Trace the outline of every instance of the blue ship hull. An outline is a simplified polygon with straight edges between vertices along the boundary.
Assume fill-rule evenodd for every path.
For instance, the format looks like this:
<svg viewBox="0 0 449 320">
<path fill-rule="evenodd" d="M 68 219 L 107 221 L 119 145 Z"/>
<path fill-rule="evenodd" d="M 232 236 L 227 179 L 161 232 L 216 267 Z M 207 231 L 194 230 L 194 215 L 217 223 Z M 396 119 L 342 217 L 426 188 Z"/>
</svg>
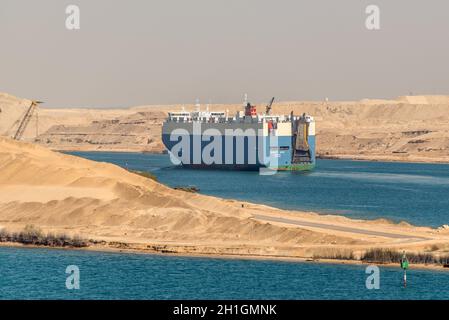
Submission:
<svg viewBox="0 0 449 320">
<path fill-rule="evenodd" d="M 258 170 L 263 167 L 268 167 L 278 170 L 292 170 L 296 171 L 307 170 L 311 170 L 315 165 L 315 136 L 308 136 L 307 140 L 309 148 L 307 155 L 308 161 L 293 162 L 293 154 L 294 138 L 291 136 L 278 136 L 276 145 L 270 145 L 270 137 L 267 136 L 262 139 L 255 139 L 255 150 L 250 150 L 248 137 L 244 137 L 243 142 L 239 146 L 237 137 L 232 137 L 232 150 L 226 146 L 226 142 L 231 142 L 230 138 L 225 136 L 209 137 L 208 141 L 201 141 L 205 137 L 189 135 L 188 139 L 189 143 L 189 155 L 182 155 L 182 153 L 172 154 L 185 167 L 191 168 L 206 169 L 243 170 Z M 210 156 L 216 160 L 212 163 L 206 163 L 203 158 L 198 153 L 204 154 L 206 147 L 215 139 L 221 139 L 221 151 L 216 154 L 211 151 Z M 162 134 L 162 141 L 170 153 L 173 148 L 181 139 L 174 141 L 170 141 L 170 134 Z M 202 150 L 195 152 L 194 146 L 195 142 L 202 144 L 195 150 Z"/>
</svg>

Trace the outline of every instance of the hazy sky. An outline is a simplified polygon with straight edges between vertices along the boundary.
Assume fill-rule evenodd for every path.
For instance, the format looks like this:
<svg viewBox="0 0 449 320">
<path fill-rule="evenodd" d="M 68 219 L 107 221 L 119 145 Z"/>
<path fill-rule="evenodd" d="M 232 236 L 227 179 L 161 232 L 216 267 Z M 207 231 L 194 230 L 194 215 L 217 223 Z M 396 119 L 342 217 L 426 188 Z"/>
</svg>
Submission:
<svg viewBox="0 0 449 320">
<path fill-rule="evenodd" d="M 59 107 L 79 106 L 118 107 L 148 104 L 193 103 L 197 96 L 202 102 L 223 103 L 240 102 L 245 91 L 254 102 L 267 102 L 273 95 L 279 100 L 349 100 L 370 97 L 388 98 L 409 94 L 449 94 L 449 0 L 373 0 L 315 1 L 285 0 L 138 0 L 121 1 L 105 0 L 0 0 L 0 92 L 7 92 L 21 97 L 46 101 L 44 106 Z M 380 7 L 380 31 L 368 31 L 365 26 L 365 7 L 374 3 Z M 65 7 L 70 4 L 78 5 L 81 12 L 81 30 L 67 31 Z"/>
</svg>

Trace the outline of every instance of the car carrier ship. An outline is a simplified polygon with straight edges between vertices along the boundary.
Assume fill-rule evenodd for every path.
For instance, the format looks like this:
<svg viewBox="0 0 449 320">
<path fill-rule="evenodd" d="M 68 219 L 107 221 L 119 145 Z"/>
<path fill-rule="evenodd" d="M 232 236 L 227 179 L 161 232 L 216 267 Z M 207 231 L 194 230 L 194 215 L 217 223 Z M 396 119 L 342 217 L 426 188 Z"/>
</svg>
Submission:
<svg viewBox="0 0 449 320">
<path fill-rule="evenodd" d="M 162 128 L 162 140 L 173 162 L 192 168 L 207 168 L 241 170 L 257 170 L 261 168 L 269 168 L 275 170 L 289 170 L 296 171 L 311 170 L 315 165 L 315 122 L 312 116 L 305 114 L 297 116 L 292 113 L 288 115 L 275 115 L 271 113 L 274 97 L 267 106 L 264 113 L 257 113 L 256 107 L 248 102 L 245 95 L 244 111 L 238 111 L 235 115 L 231 116 L 225 111 L 201 111 L 199 103 L 196 104 L 196 111 L 190 112 L 185 111 L 169 112 Z"/>
</svg>

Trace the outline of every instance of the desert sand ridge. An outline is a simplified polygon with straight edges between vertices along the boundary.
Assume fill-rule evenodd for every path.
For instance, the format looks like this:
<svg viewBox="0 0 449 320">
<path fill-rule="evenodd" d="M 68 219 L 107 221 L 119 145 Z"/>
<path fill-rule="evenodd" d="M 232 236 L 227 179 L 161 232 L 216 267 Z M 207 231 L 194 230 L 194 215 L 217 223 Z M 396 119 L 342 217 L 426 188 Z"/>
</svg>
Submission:
<svg viewBox="0 0 449 320">
<path fill-rule="evenodd" d="M 187 254 L 240 255 L 252 257 L 296 257 L 307 258 L 328 250 L 350 250 L 357 253 L 372 247 L 388 247 L 421 251 L 436 243 L 441 250 L 446 250 L 449 245 L 449 235 L 448 231 L 379 221 L 365 221 L 305 212 L 281 210 L 266 206 L 218 198 L 176 190 L 111 164 L 96 162 L 52 151 L 36 145 L 0 137 L 0 228 L 11 230 L 20 230 L 31 224 L 47 232 L 64 233 L 104 242 L 99 248 L 114 248 L 134 250 L 145 252 L 171 252 Z"/>
<path fill-rule="evenodd" d="M 449 96 L 434 96 L 403 96 L 396 99 L 366 99 L 359 101 L 338 101 L 276 102 L 273 107 L 273 112 L 287 114 L 293 110 L 296 114 L 309 113 L 317 119 L 317 152 L 320 157 L 332 158 L 419 162 L 449 162 Z M 24 139 L 57 150 L 109 151 L 161 152 L 165 149 L 161 141 L 161 125 L 169 110 L 194 110 L 194 105 L 168 105 L 141 106 L 124 109 L 51 109 L 39 108 L 39 131 L 36 137 L 36 121 L 31 120 L 24 135 Z M 0 135 L 12 136 L 24 112 L 31 101 L 0 93 Z M 242 108 L 241 104 L 212 104 L 209 110 L 228 110 L 231 114 Z M 263 103 L 256 106 L 260 112 L 266 107 Z"/>
</svg>

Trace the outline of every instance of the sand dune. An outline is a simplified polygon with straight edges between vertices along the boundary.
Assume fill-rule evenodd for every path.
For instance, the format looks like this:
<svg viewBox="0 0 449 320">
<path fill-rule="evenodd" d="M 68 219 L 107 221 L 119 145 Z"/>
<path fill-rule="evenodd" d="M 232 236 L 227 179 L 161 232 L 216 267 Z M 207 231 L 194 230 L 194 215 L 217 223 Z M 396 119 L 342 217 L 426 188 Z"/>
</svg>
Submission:
<svg viewBox="0 0 449 320">
<path fill-rule="evenodd" d="M 447 123 L 449 116 L 449 96 L 405 96 L 395 99 L 366 99 L 359 101 L 331 102 L 281 102 L 273 104 L 274 113 L 289 113 L 293 110 L 297 115 L 306 112 L 314 115 L 317 121 L 317 153 L 322 157 L 402 161 L 449 162 L 449 129 Z M 160 140 L 161 123 L 169 110 L 180 110 L 184 107 L 188 110 L 194 110 L 194 105 L 176 105 L 164 106 L 157 105 L 120 109 L 39 109 L 39 127 L 33 118 L 23 136 L 26 141 L 34 142 L 56 150 L 84 150 L 141 151 L 162 152 L 164 148 Z M 19 121 L 30 101 L 25 99 L 16 98 L 6 94 L 0 94 L 0 135 L 12 136 L 17 129 Z M 228 105 L 214 104 L 210 106 L 210 110 L 228 110 L 232 113 L 242 108 L 240 104 Z M 264 104 L 258 104 L 258 110 L 264 111 Z"/>
<path fill-rule="evenodd" d="M 258 222 L 250 219 L 251 214 L 241 209 L 240 203 L 174 190 L 113 165 L 105 163 L 99 163 L 50 151 L 38 146 L 0 138 L 0 220 L 2 225 L 17 227 L 32 223 L 46 229 L 73 230 L 90 237 L 106 235 L 120 237 L 128 233 L 132 239 L 175 241 L 184 240 L 192 241 L 200 239 L 235 239 L 249 237 L 250 230 L 256 230 L 253 235 L 255 238 L 269 240 L 277 243 L 282 234 L 292 233 L 284 243 L 291 243 L 314 232 L 297 229 L 288 231 L 276 226 L 265 226 Z M 351 240 L 335 237 L 345 243 Z M 258 235 L 259 228 L 264 231 Z"/>
<path fill-rule="evenodd" d="M 424 227 L 416 227 L 405 224 L 396 225 L 383 221 L 370 221 L 352 220 L 342 217 L 294 211 L 286 211 L 264 206 L 223 199 L 175 190 L 111 164 L 95 162 L 73 156 L 57 153 L 36 145 L 0 137 L 0 226 L 12 230 L 19 230 L 30 224 L 49 232 L 60 232 L 106 242 L 98 245 L 100 249 L 115 248 L 132 250 L 200 254 L 293 257 L 310 257 L 324 250 L 351 250 L 358 252 L 377 246 L 423 250 L 436 242 L 442 250 L 449 246 L 449 233 Z"/>
</svg>

